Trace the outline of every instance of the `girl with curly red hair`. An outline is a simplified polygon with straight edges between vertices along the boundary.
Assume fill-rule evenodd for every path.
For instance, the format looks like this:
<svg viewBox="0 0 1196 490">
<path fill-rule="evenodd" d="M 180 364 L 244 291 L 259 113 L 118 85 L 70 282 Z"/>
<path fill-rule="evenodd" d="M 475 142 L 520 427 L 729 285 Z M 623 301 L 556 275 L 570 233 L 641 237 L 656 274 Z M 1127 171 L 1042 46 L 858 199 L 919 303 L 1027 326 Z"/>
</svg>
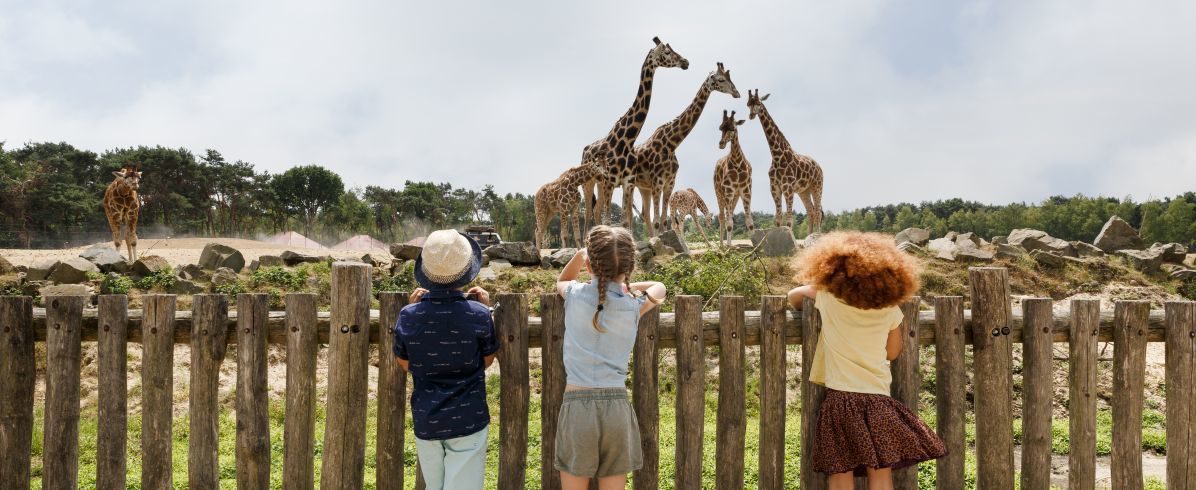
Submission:
<svg viewBox="0 0 1196 490">
<path fill-rule="evenodd" d="M 823 237 L 799 259 L 798 281 L 807 284 L 790 290 L 788 297 L 794 307 L 800 309 L 804 298 L 812 298 L 822 320 L 822 327 L 811 368 L 810 381 L 827 387 L 814 437 L 813 464 L 815 470 L 827 474 L 830 489 L 853 489 L 853 476 L 868 476 L 870 489 L 892 489 L 892 470 L 945 456 L 946 450 L 944 442 L 906 406 L 889 396 L 891 379 L 889 364 L 901 352 L 903 339 L 901 325 L 903 314 L 899 306 L 919 289 L 917 262 L 895 247 L 891 238 L 883 235 L 852 232 L 835 232 Z"/>
</svg>

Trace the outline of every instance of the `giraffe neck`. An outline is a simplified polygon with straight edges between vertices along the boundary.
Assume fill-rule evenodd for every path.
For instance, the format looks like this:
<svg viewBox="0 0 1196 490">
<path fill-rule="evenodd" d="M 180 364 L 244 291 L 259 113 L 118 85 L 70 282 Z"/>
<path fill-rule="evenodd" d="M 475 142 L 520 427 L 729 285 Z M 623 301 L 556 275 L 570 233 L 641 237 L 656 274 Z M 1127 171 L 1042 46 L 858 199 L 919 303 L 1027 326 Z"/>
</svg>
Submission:
<svg viewBox="0 0 1196 490">
<path fill-rule="evenodd" d="M 591 172 L 584 168 L 578 167 L 567 170 L 561 177 L 560 180 L 561 185 L 565 187 L 577 187 L 582 185 L 591 179 Z"/>
<path fill-rule="evenodd" d="M 645 59 L 642 66 L 638 91 L 633 103 L 626 113 L 619 119 L 608 135 L 607 139 L 613 149 L 618 141 L 623 141 L 626 151 L 630 151 L 638 134 L 644 123 L 650 104 L 655 70 L 656 66 L 652 62 L 650 53 Z"/>
<path fill-rule="evenodd" d="M 685 139 L 695 126 L 712 92 L 708 84 L 703 83 L 692 101 L 682 113 L 661 128 L 661 135 L 668 148 L 675 149 Z"/>
<path fill-rule="evenodd" d="M 136 203 L 136 191 L 134 190 L 121 179 L 117 179 L 112 183 L 111 204 L 122 209 L 130 207 Z"/>
<path fill-rule="evenodd" d="M 742 147 L 741 147 L 737 132 L 733 136 L 730 142 L 731 146 L 730 154 L 732 161 L 747 161 L 742 151 Z"/>
<path fill-rule="evenodd" d="M 770 150 L 773 155 L 777 155 L 787 151 L 791 151 L 791 147 L 789 143 L 774 121 L 766 108 L 762 107 L 759 116 Z"/>
</svg>

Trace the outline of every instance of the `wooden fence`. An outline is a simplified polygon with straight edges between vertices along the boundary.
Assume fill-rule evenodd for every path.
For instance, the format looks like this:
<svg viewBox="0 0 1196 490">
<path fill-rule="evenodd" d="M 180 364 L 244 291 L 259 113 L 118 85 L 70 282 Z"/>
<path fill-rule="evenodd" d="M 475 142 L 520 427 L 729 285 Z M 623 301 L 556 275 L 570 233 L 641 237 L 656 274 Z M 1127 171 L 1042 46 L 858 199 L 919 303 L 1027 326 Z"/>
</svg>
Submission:
<svg viewBox="0 0 1196 490">
<path fill-rule="evenodd" d="M 313 294 L 288 294 L 285 312 L 269 312 L 266 295 L 241 294 L 234 313 L 224 295 L 195 295 L 192 312 L 176 311 L 174 295 L 145 295 L 143 310 L 129 310 L 125 296 L 100 296 L 97 310 L 84 310 L 84 297 L 48 297 L 46 310 L 35 310 L 29 297 L 0 297 L 0 488 L 29 488 L 34 415 L 35 341 L 46 344 L 43 468 L 44 488 L 75 488 L 78 470 L 81 341 L 98 341 L 99 393 L 96 477 L 99 488 L 125 488 L 127 430 L 126 343 L 143 344 L 141 433 L 143 488 L 172 488 L 171 441 L 173 346 L 191 344 L 188 475 L 190 489 L 217 487 L 217 371 L 229 345 L 236 345 L 237 488 L 269 488 L 270 451 L 267 415 L 266 344 L 286 345 L 287 371 L 283 458 L 284 488 L 313 488 L 316 347 L 328 344 L 328 380 L 321 488 L 361 488 L 364 475 L 368 351 L 372 342 L 388 353 L 393 344 L 389 332 L 407 298 L 401 293 L 380 293 L 380 312 L 371 313 L 369 267 L 342 263 L 333 265 L 331 314 L 318 314 Z M 1024 299 L 1020 314 L 1011 308 L 1007 270 L 977 267 L 970 271 L 972 311 L 965 311 L 962 297 L 935 297 L 933 311 L 919 312 L 916 299 L 903 306 L 909 341 L 893 365 L 892 395 L 916 410 L 921 382 L 919 345 L 935 345 L 937 429 L 951 452 L 937 463 L 938 489 L 964 488 L 966 384 L 965 345 L 972 344 L 975 404 L 977 480 L 982 488 L 1014 489 L 1012 343 L 1023 342 L 1023 435 L 1021 489 L 1049 488 L 1051 439 L 1052 343 L 1069 344 L 1070 487 L 1093 488 L 1095 480 L 1097 341 L 1114 341 L 1112 488 L 1142 488 L 1141 423 L 1147 342 L 1166 342 L 1166 431 L 1168 488 L 1196 488 L 1196 302 L 1174 302 L 1153 313 L 1146 302 L 1118 301 L 1111 316 L 1102 316 L 1098 300 L 1072 300 L 1069 315 L 1053 315 L 1051 299 Z M 759 487 L 767 489 L 784 487 L 785 430 L 800 430 L 802 448 L 808 448 L 824 389 L 803 379 L 801 427 L 785 427 L 786 344 L 801 344 L 805 374 L 819 333 L 819 317 L 809 301 L 801 311 L 791 312 L 783 297 L 764 296 L 760 312 L 746 312 L 742 297 L 723 296 L 718 312 L 703 313 L 701 297 L 678 296 L 674 314 L 651 313 L 642 318 L 633 355 L 632 396 L 640 425 L 645 465 L 633 475 L 635 489 L 657 488 L 662 478 L 672 478 L 677 489 L 701 487 L 706 348 L 718 345 L 719 377 L 716 462 L 717 488 L 743 488 L 745 451 L 745 398 L 760 398 Z M 558 474 L 552 470 L 557 414 L 564 389 L 562 300 L 553 294 L 541 297 L 542 316 L 530 318 L 525 294 L 501 294 L 496 296 L 496 323 L 502 342 L 498 489 L 525 488 L 529 407 L 529 348 L 543 348 L 541 475 L 543 488 L 559 488 Z M 381 362 L 378 375 L 377 488 L 402 488 L 407 378 L 395 363 Z M 664 348 L 676 348 L 676 472 L 659 474 L 658 352 Z M 825 487 L 825 480 L 809 470 L 787 477 L 805 489 Z M 746 390 L 744 365 L 758 361 L 761 378 L 758 393 Z M 916 469 L 897 471 L 897 488 L 917 488 Z M 759 360 L 745 358 L 748 345 L 759 345 Z M 809 468 L 810 451 L 802 450 L 802 468 Z"/>
</svg>

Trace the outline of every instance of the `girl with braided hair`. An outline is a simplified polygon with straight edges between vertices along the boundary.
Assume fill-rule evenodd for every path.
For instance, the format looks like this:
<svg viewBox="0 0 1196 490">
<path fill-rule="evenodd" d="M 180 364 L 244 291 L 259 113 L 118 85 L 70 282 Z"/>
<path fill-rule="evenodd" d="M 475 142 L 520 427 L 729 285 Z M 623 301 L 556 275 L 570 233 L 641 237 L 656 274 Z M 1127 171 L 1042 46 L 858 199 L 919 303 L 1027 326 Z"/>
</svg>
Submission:
<svg viewBox="0 0 1196 490">
<path fill-rule="evenodd" d="M 554 467 L 561 472 L 562 489 L 587 489 L 590 478 L 597 478 L 600 490 L 625 488 L 627 474 L 642 467 L 642 455 L 637 419 L 629 402 L 625 385 L 630 355 L 634 345 L 640 316 L 660 304 L 666 294 L 666 286 L 657 282 L 629 282 L 635 263 L 635 246 L 631 233 L 624 227 L 595 226 L 588 234 L 587 249 L 580 250 L 566 266 L 558 278 L 557 291 L 565 300 L 564 362 L 566 373 L 566 390 L 559 414 Z M 591 272 L 592 281 L 583 283 L 576 280 L 583 267 Z"/>
</svg>

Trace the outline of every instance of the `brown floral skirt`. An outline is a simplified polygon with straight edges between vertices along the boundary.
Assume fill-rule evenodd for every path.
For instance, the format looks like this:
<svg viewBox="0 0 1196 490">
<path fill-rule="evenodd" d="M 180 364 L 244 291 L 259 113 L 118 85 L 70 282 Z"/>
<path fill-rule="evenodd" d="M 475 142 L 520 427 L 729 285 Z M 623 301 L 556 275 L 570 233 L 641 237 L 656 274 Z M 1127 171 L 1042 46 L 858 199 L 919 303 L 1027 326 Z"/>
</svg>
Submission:
<svg viewBox="0 0 1196 490">
<path fill-rule="evenodd" d="M 857 476 L 865 476 L 867 468 L 900 468 L 942 457 L 946 454 L 946 447 L 942 440 L 908 408 L 890 396 L 838 391 L 827 388 L 817 424 L 812 457 L 814 470 L 827 474 L 853 472 Z"/>
</svg>

